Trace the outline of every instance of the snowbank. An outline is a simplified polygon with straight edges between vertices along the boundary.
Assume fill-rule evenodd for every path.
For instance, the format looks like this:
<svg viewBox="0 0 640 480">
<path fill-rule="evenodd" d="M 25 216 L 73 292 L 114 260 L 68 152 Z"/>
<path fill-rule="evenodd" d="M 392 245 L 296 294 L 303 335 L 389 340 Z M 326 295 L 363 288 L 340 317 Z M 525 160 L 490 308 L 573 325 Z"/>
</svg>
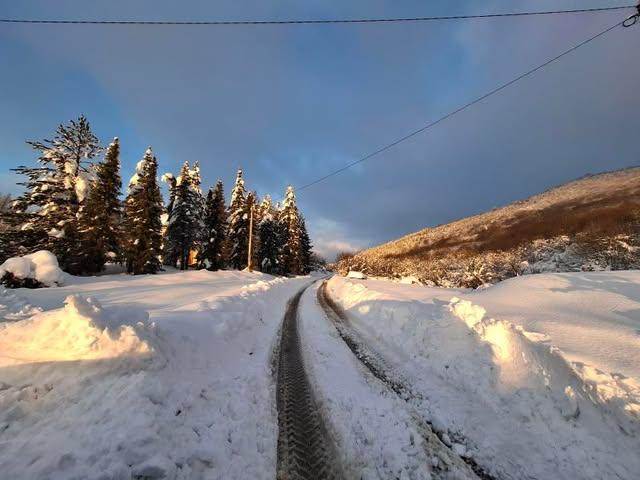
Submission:
<svg viewBox="0 0 640 480">
<path fill-rule="evenodd" d="M 153 334 L 153 325 L 148 324 L 148 314 L 143 311 L 129 308 L 125 311 L 114 307 L 108 310 L 103 309 L 97 301 L 91 298 L 86 299 L 78 294 L 66 297 L 64 308 L 37 314 L 30 319 L 0 325 L 0 367 L 27 363 L 103 359 L 128 356 L 150 356 L 153 350 L 146 338 Z"/>
<path fill-rule="evenodd" d="M 635 479 L 640 468 L 640 422 L 637 416 L 637 379 L 605 369 L 598 359 L 611 357 L 596 348 L 595 324 L 600 329 L 601 349 L 612 350 L 624 347 L 628 373 L 640 367 L 637 333 L 633 348 L 626 331 L 632 324 L 637 331 L 640 320 L 634 312 L 640 311 L 640 272 L 626 272 L 627 276 L 608 273 L 546 275 L 536 290 L 525 284 L 535 276 L 512 279 L 509 288 L 498 285 L 482 291 L 449 290 L 418 286 L 407 286 L 388 281 L 370 280 L 366 283 L 335 277 L 329 282 L 330 293 L 347 311 L 356 329 L 411 384 L 419 409 L 441 435 L 464 447 L 466 453 L 495 477 L 508 479 L 531 478 L 578 479 L 605 478 Z M 519 323 L 526 324 L 541 315 L 555 315 L 556 319 L 571 318 L 571 344 L 573 355 L 595 361 L 589 364 L 577 362 L 556 346 L 556 337 L 542 329 L 525 328 Z M 512 306 L 510 318 L 494 313 Z M 610 291 L 608 303 L 593 298 Z M 616 308 L 627 313 L 627 317 L 615 315 Z M 571 305 L 567 301 L 568 292 L 573 296 Z"/>
<path fill-rule="evenodd" d="M 0 477 L 18 480 L 82 478 L 88 480 L 137 478 L 182 480 L 201 479 L 274 479 L 276 468 L 277 421 L 270 357 L 287 301 L 309 278 L 281 279 L 258 273 L 193 271 L 140 276 L 108 275 L 91 278 L 73 277 L 73 284 L 54 289 L 19 290 L 26 303 L 46 311 L 22 322 L 0 324 L 19 344 L 13 349 L 7 336 L 0 346 L 0 355 L 5 366 L 0 368 Z M 59 306 L 70 296 L 63 310 Z"/>
<path fill-rule="evenodd" d="M 627 431 L 640 431 L 636 423 L 640 418 L 640 385 L 637 380 L 618 375 L 608 374 L 593 367 L 582 364 L 573 365 L 564 357 L 559 349 L 550 343 L 550 338 L 545 334 L 530 332 L 507 321 L 487 318 L 485 308 L 454 296 L 449 306 L 450 310 L 491 347 L 494 354 L 494 363 L 499 366 L 500 384 L 518 387 L 544 389 L 551 391 L 565 418 L 577 418 L 580 413 L 580 403 L 585 402 L 592 403 L 603 410 L 615 414 L 617 422 Z"/>
<path fill-rule="evenodd" d="M 346 277 L 348 278 L 357 279 L 365 279 L 367 278 L 365 274 L 359 271 L 349 271 Z"/>
<path fill-rule="evenodd" d="M 46 250 L 42 250 L 22 257 L 13 257 L 6 260 L 0 267 L 0 279 L 7 273 L 11 273 L 16 277 L 20 279 L 33 279 L 49 287 L 62 285 L 64 281 L 64 273 L 59 267 L 57 259 L 52 253 Z"/>
</svg>

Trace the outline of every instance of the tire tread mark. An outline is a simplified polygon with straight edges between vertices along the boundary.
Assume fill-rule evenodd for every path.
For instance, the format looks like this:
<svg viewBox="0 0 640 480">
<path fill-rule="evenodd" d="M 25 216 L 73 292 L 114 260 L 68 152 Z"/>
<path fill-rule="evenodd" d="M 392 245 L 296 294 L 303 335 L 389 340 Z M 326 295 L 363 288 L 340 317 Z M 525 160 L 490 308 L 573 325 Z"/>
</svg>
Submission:
<svg viewBox="0 0 640 480">
<path fill-rule="evenodd" d="M 354 330 L 346 313 L 327 293 L 327 282 L 323 281 L 317 293 L 317 300 L 327 316 L 334 325 L 341 338 L 356 357 L 374 376 L 411 406 L 417 400 L 422 400 L 421 395 L 412 391 L 407 382 L 401 375 L 390 367 L 383 357 L 368 346 L 358 333 Z M 483 480 L 497 480 L 471 458 L 461 457 L 453 452 L 443 441 L 443 432 L 439 432 L 434 429 L 431 423 L 415 413 L 412 408 L 411 415 L 421 428 L 427 444 L 440 450 L 448 451 L 449 455 L 442 459 L 447 464 L 463 464 L 470 468 L 475 476 Z"/>
<path fill-rule="evenodd" d="M 333 446 L 329 438 L 321 415 L 317 408 L 310 383 L 305 370 L 298 326 L 298 308 L 301 296 L 308 287 L 302 289 L 290 300 L 284 317 L 278 354 L 276 404 L 277 402 L 279 432 L 278 441 L 277 480 L 340 480 L 339 469 L 335 458 Z"/>
</svg>

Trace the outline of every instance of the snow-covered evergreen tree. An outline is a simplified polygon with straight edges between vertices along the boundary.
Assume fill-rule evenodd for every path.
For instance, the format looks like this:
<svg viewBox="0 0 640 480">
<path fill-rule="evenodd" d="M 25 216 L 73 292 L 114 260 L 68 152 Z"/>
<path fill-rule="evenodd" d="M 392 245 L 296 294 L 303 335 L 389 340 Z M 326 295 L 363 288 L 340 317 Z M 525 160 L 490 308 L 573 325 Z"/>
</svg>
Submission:
<svg viewBox="0 0 640 480">
<path fill-rule="evenodd" d="M 259 222 L 257 230 L 258 231 L 259 243 L 257 251 L 257 264 L 262 272 L 273 274 L 277 274 L 281 273 L 280 268 L 281 246 L 281 237 L 279 229 L 278 214 L 277 210 L 273 207 L 270 196 L 266 196 L 261 203 L 259 209 Z"/>
<path fill-rule="evenodd" d="M 190 252 L 198 249 L 202 238 L 204 207 L 201 194 L 199 168 L 197 164 L 191 169 L 188 162 L 185 162 L 176 180 L 174 201 L 168 219 L 165 244 L 165 254 L 169 258 L 178 262 L 182 270 L 188 269 Z"/>
<path fill-rule="evenodd" d="M 249 217 L 246 210 L 246 193 L 244 185 L 243 174 L 240 168 L 237 173 L 236 180 L 232 191 L 230 204 L 228 210 L 228 227 L 227 240 L 228 262 L 231 267 L 239 270 L 243 269 L 247 266 Z"/>
<path fill-rule="evenodd" d="M 300 213 L 299 218 L 300 246 L 301 250 L 302 269 L 302 273 L 307 274 L 311 272 L 313 268 L 312 249 L 312 245 L 308 234 L 304 217 Z"/>
<path fill-rule="evenodd" d="M 171 215 L 175 201 L 177 184 L 175 176 L 171 173 L 166 173 L 160 178 L 163 182 L 167 183 L 169 191 L 169 202 L 166 209 L 166 213 L 168 216 Z"/>
<path fill-rule="evenodd" d="M 296 203 L 295 191 L 292 186 L 287 187 L 280 218 L 286 233 L 286 243 L 284 247 L 283 258 L 283 265 L 286 273 L 296 275 L 302 274 L 304 270 L 301 240 L 300 221 L 300 215 Z"/>
<path fill-rule="evenodd" d="M 163 212 L 163 206 L 161 194 L 157 181 L 157 161 L 153 154 L 152 149 L 148 148 L 142 160 L 137 164 L 136 172 L 129 182 L 128 194 L 124 206 L 125 219 L 124 224 L 126 265 L 128 272 L 134 274 L 155 273 L 161 268 L 160 259 L 162 240 L 162 229 L 161 216 Z"/>
<path fill-rule="evenodd" d="M 84 273 L 78 229 L 78 222 L 81 215 L 80 208 L 84 202 L 89 189 L 93 174 L 90 162 L 100 151 L 98 139 L 91 130 L 89 122 L 83 115 L 66 125 L 60 124 L 52 140 L 32 141 L 26 142 L 39 152 L 39 167 L 18 167 L 15 171 L 26 176 L 26 181 L 22 183 L 26 188 L 25 193 L 18 198 L 14 205 L 15 235 L 20 240 L 22 253 L 43 249 L 47 249 L 56 254 L 62 268 L 70 273 L 77 274 Z"/>
<path fill-rule="evenodd" d="M 194 235 L 192 248 L 196 253 L 196 260 L 198 253 L 202 250 L 205 239 L 205 225 L 204 221 L 206 212 L 205 202 L 205 198 L 202 191 L 202 186 L 199 162 L 197 160 L 190 171 L 190 175 L 192 194 L 192 210 L 194 226 Z M 199 268 L 203 268 L 201 265 Z"/>
<path fill-rule="evenodd" d="M 248 219 L 248 229 L 252 234 L 252 262 L 252 267 L 255 268 L 259 266 L 258 258 L 259 242 L 259 234 L 258 230 L 259 220 L 259 207 L 257 193 L 254 191 L 247 194 L 245 205 L 245 214 Z M 250 221 L 253 216 L 253 229 L 251 230 L 251 223 Z"/>
<path fill-rule="evenodd" d="M 214 189 L 210 189 L 206 199 L 203 248 L 198 259 L 201 265 L 210 270 L 217 270 L 224 267 L 224 244 L 226 236 L 227 226 L 227 214 L 224 196 L 224 189 L 222 181 L 218 180 Z"/>
<path fill-rule="evenodd" d="M 119 261 L 123 258 L 120 246 L 122 233 L 122 206 L 119 198 L 122 185 L 120 174 L 120 161 L 119 156 L 120 148 L 118 138 L 114 139 L 107 149 L 104 161 L 95 167 L 95 178 L 85 204 L 81 210 L 80 223 L 80 231 L 84 269 L 86 273 L 96 273 L 102 270 L 107 261 Z"/>
</svg>

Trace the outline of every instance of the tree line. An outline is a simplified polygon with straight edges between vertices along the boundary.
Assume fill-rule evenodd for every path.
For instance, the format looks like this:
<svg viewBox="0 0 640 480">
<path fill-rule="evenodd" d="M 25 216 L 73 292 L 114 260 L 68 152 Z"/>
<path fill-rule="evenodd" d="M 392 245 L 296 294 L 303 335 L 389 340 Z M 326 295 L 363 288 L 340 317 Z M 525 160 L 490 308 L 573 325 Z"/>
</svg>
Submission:
<svg viewBox="0 0 640 480">
<path fill-rule="evenodd" d="M 59 125 L 52 140 L 27 141 L 38 153 L 38 165 L 34 167 L 20 166 L 13 170 L 24 177 L 24 192 L 0 213 L 4 227 L 0 234 L 0 260 L 45 249 L 56 255 L 63 270 L 76 275 L 89 275 L 101 272 L 107 263 L 121 263 L 130 274 L 157 273 L 164 264 L 182 269 L 203 268 L 214 270 L 225 268 L 245 269 L 249 260 L 249 229 L 253 224 L 251 265 L 267 274 L 306 274 L 312 269 L 315 259 L 304 219 L 297 206 L 293 187 L 288 186 L 282 204 L 274 204 L 269 196 L 259 199 L 256 192 L 246 190 L 242 170 L 238 170 L 228 206 L 225 201 L 224 186 L 220 180 L 203 195 L 199 165 L 185 162 L 178 175 L 166 174 L 161 177 L 168 184 L 169 200 L 165 207 L 160 188 L 157 160 L 151 148 L 146 150 L 128 184 L 123 201 L 120 168 L 120 144 L 117 138 L 107 147 L 102 161 L 96 163 L 94 159 L 104 151 L 85 117 Z"/>
</svg>

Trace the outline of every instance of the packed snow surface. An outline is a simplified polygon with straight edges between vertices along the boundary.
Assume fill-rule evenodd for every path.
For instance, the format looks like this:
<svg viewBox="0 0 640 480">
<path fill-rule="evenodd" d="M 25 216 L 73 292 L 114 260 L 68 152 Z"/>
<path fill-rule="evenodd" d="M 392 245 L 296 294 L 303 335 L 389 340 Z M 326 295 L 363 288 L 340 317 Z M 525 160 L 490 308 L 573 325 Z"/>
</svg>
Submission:
<svg viewBox="0 0 640 480">
<path fill-rule="evenodd" d="M 18 480 L 61 479 L 273 479 L 276 468 L 277 419 L 270 359 L 287 301 L 310 278 L 280 279 L 258 273 L 195 271 L 141 276 L 113 275 L 91 278 L 68 278 L 68 285 L 54 289 L 0 291 L 0 316 L 0 373 L 0 477 Z"/>
<path fill-rule="evenodd" d="M 65 276 L 64 272 L 60 268 L 56 257 L 50 252 L 46 250 L 42 250 L 37 252 L 20 257 L 13 257 L 6 260 L 0 267 L 0 278 L 8 272 L 20 279 L 30 278 L 36 280 L 49 287 L 63 284 Z"/>
<path fill-rule="evenodd" d="M 346 309 L 355 329 L 412 383 L 413 392 L 420 395 L 420 409 L 438 431 L 456 443 L 483 468 L 499 478 L 610 479 L 637 479 L 640 463 L 640 271 L 532 275 L 516 278 L 483 290 L 450 290 L 379 280 L 360 281 L 335 277 L 329 283 L 329 293 Z"/>
</svg>

